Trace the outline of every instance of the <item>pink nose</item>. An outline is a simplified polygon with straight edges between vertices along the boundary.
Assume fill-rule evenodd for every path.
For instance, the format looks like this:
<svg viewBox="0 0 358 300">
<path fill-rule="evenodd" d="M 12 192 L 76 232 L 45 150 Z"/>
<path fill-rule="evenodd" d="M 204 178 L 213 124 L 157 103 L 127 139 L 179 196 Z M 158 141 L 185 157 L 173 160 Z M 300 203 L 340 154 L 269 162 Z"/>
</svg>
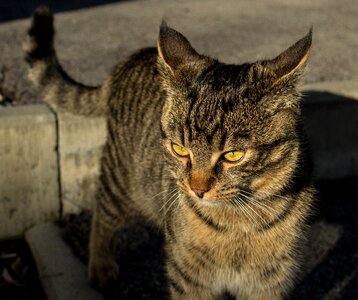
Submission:
<svg viewBox="0 0 358 300">
<path fill-rule="evenodd" d="M 203 198 L 204 194 L 205 193 L 209 190 L 204 190 L 192 188 L 192 190 L 199 198 Z"/>
</svg>

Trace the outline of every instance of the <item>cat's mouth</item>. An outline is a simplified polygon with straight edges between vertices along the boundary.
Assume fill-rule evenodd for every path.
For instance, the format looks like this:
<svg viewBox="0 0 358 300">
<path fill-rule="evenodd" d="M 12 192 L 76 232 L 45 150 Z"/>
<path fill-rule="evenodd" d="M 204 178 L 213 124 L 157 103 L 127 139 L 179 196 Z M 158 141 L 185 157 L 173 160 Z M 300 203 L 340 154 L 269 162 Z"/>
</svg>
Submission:
<svg viewBox="0 0 358 300">
<path fill-rule="evenodd" d="M 195 202 L 208 207 L 216 207 L 220 206 L 224 204 L 224 202 L 220 201 L 213 200 L 210 194 L 205 194 L 201 197 L 197 196 L 194 192 L 190 191 L 191 192 L 187 192 L 188 196 Z"/>
<path fill-rule="evenodd" d="M 215 200 L 215 195 L 214 198 L 212 194 L 214 191 L 212 190 L 208 193 L 206 193 L 202 196 L 198 196 L 189 186 L 189 185 L 181 183 L 178 183 L 179 186 L 184 194 L 193 201 L 201 205 L 209 207 L 216 207 L 224 205 L 225 203 L 226 202 L 222 201 Z"/>
</svg>

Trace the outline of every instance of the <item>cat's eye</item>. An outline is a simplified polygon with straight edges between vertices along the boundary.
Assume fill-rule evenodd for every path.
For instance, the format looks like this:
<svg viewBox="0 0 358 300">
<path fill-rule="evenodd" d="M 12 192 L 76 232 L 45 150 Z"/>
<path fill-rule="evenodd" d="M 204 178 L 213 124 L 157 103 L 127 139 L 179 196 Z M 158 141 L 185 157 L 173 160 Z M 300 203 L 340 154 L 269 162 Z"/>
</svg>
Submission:
<svg viewBox="0 0 358 300">
<path fill-rule="evenodd" d="M 224 154 L 223 157 L 224 157 L 226 161 L 231 162 L 237 162 L 241 160 L 244 155 L 244 151 L 236 150 L 235 151 L 231 151 Z"/>
<path fill-rule="evenodd" d="M 189 156 L 189 150 L 184 147 L 174 143 L 172 143 L 172 148 L 175 153 L 179 156 L 181 157 L 185 157 Z"/>
</svg>

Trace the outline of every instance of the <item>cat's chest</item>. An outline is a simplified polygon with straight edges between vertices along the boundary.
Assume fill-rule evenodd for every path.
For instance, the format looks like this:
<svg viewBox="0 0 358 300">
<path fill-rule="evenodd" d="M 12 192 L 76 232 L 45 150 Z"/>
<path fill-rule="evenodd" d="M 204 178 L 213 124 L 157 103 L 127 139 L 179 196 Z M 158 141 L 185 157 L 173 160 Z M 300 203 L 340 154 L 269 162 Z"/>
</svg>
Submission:
<svg viewBox="0 0 358 300">
<path fill-rule="evenodd" d="M 273 266 L 274 262 L 281 261 L 289 259 L 288 249 L 285 237 L 277 231 L 257 232 L 248 232 L 237 226 L 219 228 L 211 225 L 208 220 L 204 220 L 193 211 L 184 209 L 181 213 L 176 214 L 175 225 L 173 232 L 175 238 L 167 245 L 174 260 L 181 262 L 181 265 L 189 265 L 189 271 L 195 270 L 195 274 L 199 274 L 202 281 L 210 284 L 211 287 L 219 293 L 224 290 L 228 290 L 233 292 L 237 291 L 243 283 L 252 283 L 260 280 L 262 274 L 268 274 L 273 270 L 280 269 Z"/>
<path fill-rule="evenodd" d="M 238 226 L 213 225 L 215 216 L 207 215 L 206 218 L 212 218 L 211 221 L 205 220 L 192 211 L 184 209 L 183 213 L 180 220 L 181 225 L 178 235 L 179 242 L 185 245 L 194 245 L 204 250 L 218 268 L 230 269 L 234 271 L 244 270 L 245 266 L 255 264 L 259 261 L 263 262 L 268 261 L 277 253 L 285 250 L 283 244 L 284 244 L 284 237 L 281 241 L 283 242 L 279 247 L 280 237 L 271 232 L 247 232 L 240 227 L 240 220 L 237 220 Z"/>
<path fill-rule="evenodd" d="M 244 257 L 248 251 L 246 238 L 244 233 L 222 225 L 215 221 L 214 216 L 208 215 L 198 215 L 198 212 L 193 212 L 190 208 L 184 207 L 178 221 L 180 229 L 177 233 L 178 242 L 184 245 L 193 245 L 202 249 L 214 263 L 216 265 L 224 268 L 233 266 L 236 262 L 236 257 Z"/>
</svg>

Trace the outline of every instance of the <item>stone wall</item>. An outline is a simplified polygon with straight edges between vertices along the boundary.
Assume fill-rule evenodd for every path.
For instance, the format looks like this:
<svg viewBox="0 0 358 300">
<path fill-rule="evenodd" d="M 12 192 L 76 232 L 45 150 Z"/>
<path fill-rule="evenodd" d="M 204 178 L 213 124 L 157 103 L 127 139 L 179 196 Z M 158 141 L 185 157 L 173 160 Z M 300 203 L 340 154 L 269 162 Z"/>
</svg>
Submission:
<svg viewBox="0 0 358 300">
<path fill-rule="evenodd" d="M 60 204 L 58 196 L 59 192 L 58 180 L 57 141 L 55 124 L 55 117 L 47 107 L 42 105 L 35 105 L 12 108 L 0 109 L 0 238 L 16 237 L 22 234 L 23 230 L 41 221 L 58 218 Z"/>
<path fill-rule="evenodd" d="M 26 229 L 40 222 L 59 219 L 61 215 L 79 211 L 84 208 L 91 209 L 99 170 L 99 164 L 102 147 L 105 141 L 106 127 L 104 118 L 88 118 L 75 116 L 65 113 L 55 113 L 44 105 L 29 105 L 27 106 L 0 108 L 0 239 L 11 238 L 21 236 Z"/>
</svg>

